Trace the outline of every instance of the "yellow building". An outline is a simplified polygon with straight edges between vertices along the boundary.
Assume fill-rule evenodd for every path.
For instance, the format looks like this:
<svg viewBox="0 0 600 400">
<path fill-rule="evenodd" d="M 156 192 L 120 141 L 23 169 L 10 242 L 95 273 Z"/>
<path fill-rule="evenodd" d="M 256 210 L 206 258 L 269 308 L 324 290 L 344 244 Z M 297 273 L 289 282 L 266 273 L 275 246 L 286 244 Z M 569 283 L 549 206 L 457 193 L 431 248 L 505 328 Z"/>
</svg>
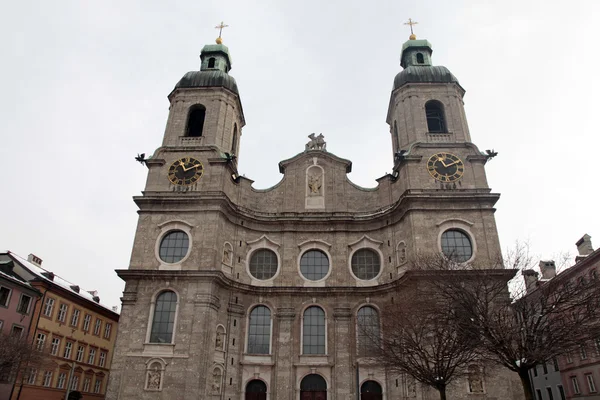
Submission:
<svg viewBox="0 0 600 400">
<path fill-rule="evenodd" d="M 84 399 L 104 399 L 113 353 L 119 316 L 115 310 L 101 304 L 96 292 L 88 292 L 42 268 L 42 260 L 31 254 L 27 260 L 9 252 L 5 254 L 15 262 L 15 270 L 43 294 L 35 308 L 29 336 L 35 345 L 48 351 L 53 362 L 48 365 L 32 366 L 32 371 L 16 381 L 12 396 L 12 400 L 57 400 L 66 398 L 67 393 L 80 392 Z"/>
</svg>

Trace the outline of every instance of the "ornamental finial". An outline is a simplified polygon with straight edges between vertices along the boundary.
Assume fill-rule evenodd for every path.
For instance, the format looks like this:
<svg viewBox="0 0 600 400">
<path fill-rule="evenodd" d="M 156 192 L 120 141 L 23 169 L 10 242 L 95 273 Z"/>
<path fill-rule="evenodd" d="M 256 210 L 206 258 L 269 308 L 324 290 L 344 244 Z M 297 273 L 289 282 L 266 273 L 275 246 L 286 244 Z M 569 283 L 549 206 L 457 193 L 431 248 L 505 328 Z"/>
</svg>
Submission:
<svg viewBox="0 0 600 400">
<path fill-rule="evenodd" d="M 409 22 L 404 23 L 404 25 L 408 25 L 410 26 L 411 34 L 409 37 L 409 40 L 416 40 L 416 36 L 413 31 L 413 26 L 419 23 L 415 21 L 413 21 L 410 17 L 408 21 Z"/>
<path fill-rule="evenodd" d="M 222 36 L 221 38 L 223 28 L 229 27 L 229 25 L 224 24 L 224 23 L 222 20 L 221 23 L 219 25 L 215 26 L 215 29 L 219 29 L 219 35 L 215 42 L 218 44 L 222 44 Z"/>
</svg>

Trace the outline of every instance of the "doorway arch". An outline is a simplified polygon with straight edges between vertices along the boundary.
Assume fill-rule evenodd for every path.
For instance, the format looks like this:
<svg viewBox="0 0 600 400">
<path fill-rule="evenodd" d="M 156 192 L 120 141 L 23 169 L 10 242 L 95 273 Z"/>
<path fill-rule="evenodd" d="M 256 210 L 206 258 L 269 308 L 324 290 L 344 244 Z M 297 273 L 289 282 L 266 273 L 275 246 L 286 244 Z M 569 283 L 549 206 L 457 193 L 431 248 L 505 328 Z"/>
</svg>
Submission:
<svg viewBox="0 0 600 400">
<path fill-rule="evenodd" d="M 361 400 L 383 400 L 382 388 L 380 384 L 375 381 L 369 380 L 364 382 L 361 386 Z"/>
<path fill-rule="evenodd" d="M 309 374 L 302 379 L 300 386 L 300 400 L 327 400 L 327 384 L 325 380 L 321 375 L 315 374 Z"/>
<path fill-rule="evenodd" d="M 267 400 L 267 386 L 263 381 L 255 379 L 256 380 L 252 380 L 246 385 L 245 400 Z"/>
</svg>

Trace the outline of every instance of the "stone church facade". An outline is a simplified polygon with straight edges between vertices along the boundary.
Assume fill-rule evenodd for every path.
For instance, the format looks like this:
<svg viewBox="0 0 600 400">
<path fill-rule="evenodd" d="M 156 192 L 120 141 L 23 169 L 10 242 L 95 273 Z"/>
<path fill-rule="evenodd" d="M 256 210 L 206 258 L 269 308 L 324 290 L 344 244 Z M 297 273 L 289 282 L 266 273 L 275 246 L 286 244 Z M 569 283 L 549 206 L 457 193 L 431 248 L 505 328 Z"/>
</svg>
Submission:
<svg viewBox="0 0 600 400">
<path fill-rule="evenodd" d="M 328 151 L 323 136 L 312 136 L 304 151 L 278 164 L 283 177 L 277 185 L 263 191 L 252 188 L 252 180 L 238 175 L 236 165 L 245 120 L 237 84 L 230 74 L 231 60 L 228 48 L 219 41 L 202 49 L 200 70 L 187 73 L 169 94 L 170 108 L 163 143 L 146 162 L 149 172 L 143 196 L 133 197 L 140 211 L 129 269 L 116 271 L 126 284 L 122 300 L 123 304 L 107 399 L 343 400 L 354 399 L 436 399 L 437 394 L 406 377 L 393 375 L 358 353 L 361 316 L 376 317 L 394 294 L 415 284 L 408 277 L 411 256 L 432 251 L 450 254 L 462 262 L 491 262 L 501 253 L 493 209 L 500 195 L 490 192 L 484 168 L 489 156 L 472 143 L 463 106 L 464 89 L 446 67 L 432 66 L 430 42 L 413 38 L 403 45 L 401 59 L 402 71 L 395 77 L 388 110 L 394 172 L 378 179 L 377 188 L 363 189 L 347 179 L 353 163 Z M 495 399 L 514 398 L 521 390 L 505 372 L 488 370 L 473 381 L 457 381 L 448 388 L 450 398 Z"/>
</svg>

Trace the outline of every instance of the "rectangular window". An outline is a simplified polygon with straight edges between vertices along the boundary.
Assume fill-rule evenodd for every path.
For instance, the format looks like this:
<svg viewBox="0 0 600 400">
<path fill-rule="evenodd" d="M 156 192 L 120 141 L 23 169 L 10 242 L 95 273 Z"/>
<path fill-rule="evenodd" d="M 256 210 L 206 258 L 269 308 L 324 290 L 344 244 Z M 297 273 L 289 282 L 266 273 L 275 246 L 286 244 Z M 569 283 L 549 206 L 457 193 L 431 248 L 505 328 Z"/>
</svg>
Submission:
<svg viewBox="0 0 600 400">
<path fill-rule="evenodd" d="M 557 385 L 557 389 L 558 388 L 561 400 L 566 400 L 566 397 L 563 386 L 561 385 Z"/>
<path fill-rule="evenodd" d="M 94 364 L 96 351 L 94 348 L 90 348 L 88 358 L 88 364 Z"/>
<path fill-rule="evenodd" d="M 71 377 L 71 381 L 70 388 L 71 391 L 76 391 L 78 388 L 79 381 L 79 377 L 75 375 Z"/>
<path fill-rule="evenodd" d="M 59 311 L 57 316 L 57 320 L 60 322 L 64 323 L 66 321 L 66 317 L 68 309 L 68 305 L 61 303 L 59 307 Z"/>
<path fill-rule="evenodd" d="M 43 386 L 48 387 L 50 387 L 52 382 L 52 371 L 46 371 L 44 372 L 43 381 Z"/>
<path fill-rule="evenodd" d="M 22 294 L 18 305 L 17 312 L 21 313 L 22 314 L 28 314 L 30 310 L 32 299 L 29 295 Z"/>
<path fill-rule="evenodd" d="M 102 323 L 102 320 L 97 318 L 95 322 L 95 324 L 93 334 L 99 336 L 100 334 L 101 327 Z"/>
<path fill-rule="evenodd" d="M 547 387 L 546 389 L 548 394 L 548 399 L 551 400 L 555 400 L 553 399 L 553 395 L 552 388 L 551 387 Z"/>
<path fill-rule="evenodd" d="M 109 339 L 110 339 L 112 324 L 108 323 L 106 323 L 105 326 L 104 334 L 104 338 Z"/>
<path fill-rule="evenodd" d="M 553 360 L 554 370 L 556 371 L 560 371 L 559 366 L 557 358 L 554 358 Z"/>
<path fill-rule="evenodd" d="M 546 362 L 544 362 L 543 365 L 543 370 L 544 374 L 548 374 L 548 370 Z"/>
<path fill-rule="evenodd" d="M 45 344 L 46 336 L 46 335 L 42 333 L 38 333 L 37 337 L 36 338 L 36 349 L 39 350 L 43 350 Z"/>
<path fill-rule="evenodd" d="M 72 351 L 73 346 L 73 342 L 66 342 L 64 352 L 64 358 L 70 359 Z"/>
<path fill-rule="evenodd" d="M 4 321 L 2 320 L 0 320 L 0 330 L 1 332 L 3 327 Z"/>
<path fill-rule="evenodd" d="M 53 309 L 53 308 L 55 301 L 53 298 L 47 297 L 44 303 L 43 314 L 44 315 L 48 317 L 52 317 Z"/>
<path fill-rule="evenodd" d="M 4 307 L 8 307 L 11 291 L 9 288 L 3 287 L 0 286 L 0 306 Z"/>
<path fill-rule="evenodd" d="M 580 348 L 581 361 L 587 359 L 587 351 L 585 345 L 581 345 Z"/>
<path fill-rule="evenodd" d="M 59 348 L 60 344 L 60 338 L 56 338 L 56 337 L 52 339 L 51 346 L 51 355 L 57 355 L 58 353 Z"/>
<path fill-rule="evenodd" d="M 596 354 L 598 356 L 600 356 L 600 338 L 598 338 L 595 340 Z"/>
<path fill-rule="evenodd" d="M 101 350 L 99 357 L 99 365 L 100 367 L 104 367 L 105 366 L 106 358 L 106 352 L 102 351 Z"/>
<path fill-rule="evenodd" d="M 591 393 L 595 393 L 596 391 L 595 383 L 593 378 L 592 374 L 588 374 L 587 373 L 586 378 L 588 384 L 589 392 Z"/>
<path fill-rule="evenodd" d="M 24 332 L 24 328 L 22 326 L 14 325 L 13 325 L 11 333 L 12 336 L 18 337 L 22 337 L 22 336 Z"/>
<path fill-rule="evenodd" d="M 542 393 L 540 389 L 536 389 L 536 394 L 537 400 L 543 400 L 542 395 Z"/>
<path fill-rule="evenodd" d="M 82 329 L 87 332 L 88 331 L 89 331 L 90 324 L 91 320 L 91 315 L 87 314 L 86 314 L 84 318 L 83 327 Z"/>
<path fill-rule="evenodd" d="M 78 348 L 76 356 L 76 360 L 77 362 L 81 362 L 83 361 L 84 353 L 85 349 L 84 346 L 79 345 Z"/>
<path fill-rule="evenodd" d="M 59 374 L 56 387 L 59 389 L 63 389 L 65 388 L 66 374 L 65 372 Z"/>
<path fill-rule="evenodd" d="M 573 389 L 573 392 L 576 394 L 580 394 L 580 390 L 578 382 L 577 377 L 573 376 L 572 378 L 571 376 L 571 381 Z"/>
<path fill-rule="evenodd" d="M 537 365 L 533 367 L 533 371 L 534 377 L 537 377 L 538 376 Z"/>
<path fill-rule="evenodd" d="M 99 393 L 100 393 L 102 383 L 102 379 L 100 378 L 96 378 L 94 389 L 94 393 L 98 394 Z"/>
<path fill-rule="evenodd" d="M 567 352 L 566 355 L 566 362 L 568 363 L 572 363 L 573 361 L 572 357 L 571 352 Z"/>
<path fill-rule="evenodd" d="M 71 326 L 77 326 L 78 324 L 79 319 L 80 311 L 79 309 L 74 309 L 73 312 L 71 319 Z"/>
<path fill-rule="evenodd" d="M 37 369 L 33 368 L 31 370 L 30 368 L 28 379 L 27 378 L 27 383 L 30 385 L 34 385 L 36 381 L 37 375 Z"/>
<path fill-rule="evenodd" d="M 85 377 L 83 382 L 83 386 L 82 391 L 84 392 L 88 392 L 90 391 L 91 379 L 90 377 Z"/>
</svg>

